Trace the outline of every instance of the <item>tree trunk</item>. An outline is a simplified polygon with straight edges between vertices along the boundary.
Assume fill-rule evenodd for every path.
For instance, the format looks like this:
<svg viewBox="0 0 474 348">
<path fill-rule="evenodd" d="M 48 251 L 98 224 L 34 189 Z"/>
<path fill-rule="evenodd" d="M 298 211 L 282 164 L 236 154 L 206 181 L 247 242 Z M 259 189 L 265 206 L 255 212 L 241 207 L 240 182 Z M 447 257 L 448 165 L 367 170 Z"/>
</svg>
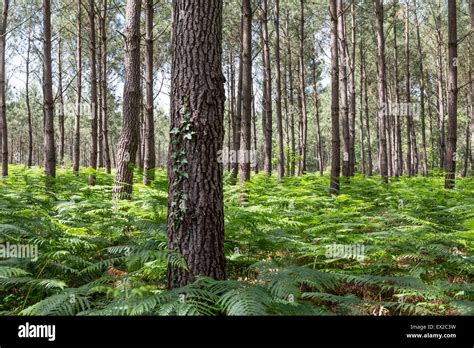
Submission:
<svg viewBox="0 0 474 348">
<path fill-rule="evenodd" d="M 28 156 L 27 167 L 31 167 L 33 163 L 33 138 L 32 115 L 29 90 L 30 72 L 30 65 L 31 43 L 31 30 L 30 30 L 28 38 L 27 50 L 26 63 L 26 82 L 25 87 L 26 99 L 26 103 L 28 119 Z"/>
<path fill-rule="evenodd" d="M 250 180 L 250 161 L 251 137 L 252 91 L 252 48 L 251 44 L 252 30 L 252 17 L 251 0 L 243 0 L 243 32 L 242 39 L 243 43 L 242 62 L 242 99 L 241 132 L 241 136 L 240 147 L 241 153 L 239 157 L 240 165 L 240 183 Z"/>
<path fill-rule="evenodd" d="M 90 167 L 95 170 L 97 169 L 98 143 L 98 122 L 97 115 L 98 111 L 97 104 L 97 73 L 96 50 L 96 41 L 95 18 L 95 5 L 94 0 L 89 0 L 89 6 L 88 10 L 90 31 L 90 44 L 89 42 L 90 58 L 91 84 L 90 88 L 91 116 L 91 140 L 90 163 Z M 96 179 L 95 175 L 91 174 L 89 177 L 89 185 L 95 185 Z"/>
<path fill-rule="evenodd" d="M 363 99 L 364 93 L 363 95 L 364 87 L 363 69 L 364 51 L 364 38 L 361 36 L 359 47 L 360 47 L 360 69 L 359 73 L 360 77 L 360 101 L 359 120 L 360 126 L 359 124 L 360 129 L 361 149 L 361 164 L 362 174 L 367 175 L 366 164 L 365 141 L 365 135 L 363 117 L 364 97 Z M 361 28 L 361 35 L 363 31 Z"/>
<path fill-rule="evenodd" d="M 239 71 L 237 85 L 236 110 L 233 121 L 233 152 L 234 150 L 236 155 L 231 174 L 231 178 L 236 179 L 239 171 L 239 161 L 240 163 L 239 155 L 241 142 L 242 118 L 242 97 L 243 63 L 243 47 L 244 17 L 243 4 L 242 2 L 241 13 L 242 11 L 241 18 L 240 43 L 239 62 Z"/>
<path fill-rule="evenodd" d="M 395 119 L 395 136 L 396 140 L 395 142 L 396 146 L 395 167 L 395 176 L 403 175 L 403 157 L 402 138 L 401 125 L 402 121 L 401 116 L 399 111 L 400 101 L 400 88 L 398 68 L 398 57 L 397 34 L 397 18 L 398 17 L 394 16 L 394 22 L 393 26 L 394 34 L 394 53 L 395 87 L 395 101 L 397 106 L 396 110 L 397 110 L 396 114 L 394 115 Z"/>
<path fill-rule="evenodd" d="M 302 175 L 306 173 L 307 141 L 307 124 L 306 101 L 305 82 L 304 49 L 305 34 L 304 29 L 305 18 L 304 9 L 304 0 L 300 0 L 300 34 L 299 61 L 300 105 L 299 130 L 299 154 L 300 160 L 298 168 L 298 175 Z"/>
<path fill-rule="evenodd" d="M 415 8 L 414 13 L 415 11 L 416 26 L 417 44 L 419 56 L 420 84 L 420 114 L 422 137 L 422 161 L 423 175 L 426 176 L 428 175 L 428 164 L 426 142 L 426 133 L 425 110 L 425 82 L 423 60 L 423 53 L 421 44 L 420 29 L 420 25 L 418 20 L 416 4 L 416 0 L 415 1 L 414 6 Z"/>
<path fill-rule="evenodd" d="M 340 146 L 339 123 L 339 68 L 338 45 L 338 20 L 340 20 L 338 13 L 338 0 L 330 0 L 331 35 L 331 114 L 332 137 L 331 158 L 331 166 L 330 189 L 330 194 L 339 194 L 340 161 Z"/>
<path fill-rule="evenodd" d="M 110 154 L 108 122 L 108 117 L 107 88 L 107 80 L 108 76 L 107 69 L 107 20 L 108 4 L 108 0 L 103 0 L 103 14 L 101 20 L 100 32 L 101 42 L 101 50 L 102 70 L 101 87 L 102 91 L 101 95 L 102 99 L 101 103 L 102 111 L 102 119 L 103 141 L 103 156 L 104 162 L 106 169 L 106 171 L 109 175 L 111 172 L 111 161 Z"/>
<path fill-rule="evenodd" d="M 173 252 L 179 252 L 186 261 L 188 269 L 169 267 L 168 274 L 168 287 L 173 288 L 183 286 L 191 282 L 198 276 L 205 276 L 220 280 L 225 279 L 223 181 L 223 167 L 218 161 L 218 154 L 223 145 L 224 131 L 223 125 L 225 92 L 224 91 L 224 77 L 221 70 L 222 50 L 222 0 L 198 0 L 190 2 L 186 0 L 174 0 L 173 9 L 171 113 L 171 135 L 168 176 L 170 185 L 168 203 L 168 248 Z M 244 58 L 247 62 L 247 47 L 244 43 Z M 244 71 L 244 87 L 248 76 Z M 248 102 L 244 89 L 244 105 Z M 244 8 L 247 16 L 249 2 Z M 244 106 L 244 122 L 247 117 Z M 243 138 L 243 145 L 247 144 Z"/>
<path fill-rule="evenodd" d="M 457 25 L 456 0 L 448 0 L 448 60 L 449 64 L 448 73 L 448 132 L 446 154 L 446 165 L 445 188 L 450 189 L 454 188 L 455 184 L 456 160 L 457 128 L 457 96 L 458 92 L 457 79 Z"/>
<path fill-rule="evenodd" d="M 370 130 L 369 110 L 368 95 L 368 83 L 366 67 L 366 55 L 364 50 L 364 60 L 361 64 L 363 65 L 364 92 L 364 110 L 366 122 L 367 144 L 367 159 L 368 161 L 367 176 L 372 176 L 373 172 L 372 146 Z"/>
<path fill-rule="evenodd" d="M 6 74 L 5 67 L 6 45 L 6 34 L 9 5 L 9 0 L 3 0 L 3 8 L 1 21 L 0 28 L 0 124 L 1 134 L 2 156 L 2 176 L 8 176 L 8 131 L 6 113 L 6 99 L 5 82 Z"/>
<path fill-rule="evenodd" d="M 324 169 L 323 165 L 322 154 L 322 138 L 320 122 L 319 105 L 319 95 L 318 88 L 316 59 L 314 58 L 313 61 L 313 82 L 315 110 L 316 142 L 316 151 L 318 167 L 321 176 L 323 176 Z M 314 57 L 316 57 L 317 52 L 316 51 L 316 45 L 314 48 Z"/>
<path fill-rule="evenodd" d="M 77 32 L 76 55 L 77 62 L 76 93 L 77 93 L 74 133 L 74 138 L 73 161 L 73 171 L 76 175 L 78 173 L 80 164 L 80 123 L 81 109 L 82 87 L 82 9 L 81 0 L 77 0 L 77 5 L 78 12 L 77 19 Z"/>
<path fill-rule="evenodd" d="M 386 117 L 385 106 L 387 105 L 386 90 L 386 77 L 385 54 L 385 44 L 383 22 L 383 5 L 382 0 L 374 0 L 376 15 L 376 21 L 375 25 L 377 36 L 377 51 L 378 73 L 378 105 L 379 109 L 378 113 L 379 137 L 380 174 L 381 174 L 383 183 L 388 183 L 387 143 L 386 134 Z"/>
<path fill-rule="evenodd" d="M 355 129 L 356 107 L 355 70 L 356 41 L 355 7 L 354 0 L 351 0 L 351 47 L 350 62 L 349 89 L 350 93 L 349 98 L 349 113 L 350 117 L 349 122 L 349 139 L 350 143 L 349 146 L 349 176 L 354 176 L 355 172 Z"/>
<path fill-rule="evenodd" d="M 349 167 L 350 145 L 349 113 L 348 96 L 347 91 L 348 87 L 347 70 L 347 61 L 348 63 L 346 37 L 345 33 L 343 0 L 338 0 L 338 36 L 339 58 L 339 73 L 340 83 L 341 103 L 342 123 L 343 145 L 342 174 L 345 178 L 349 176 Z"/>
<path fill-rule="evenodd" d="M 276 83 L 276 116 L 277 126 L 278 148 L 278 166 L 277 164 L 278 178 L 282 179 L 281 178 L 285 175 L 284 158 L 283 128 L 282 119 L 282 108 L 281 73 L 280 50 L 280 0 L 275 0 L 274 20 L 275 34 L 275 47 L 276 77 L 275 75 Z"/>
<path fill-rule="evenodd" d="M 294 117 L 294 100 L 293 77 L 292 54 L 289 23 L 289 10 L 287 10 L 286 15 L 286 21 L 285 25 L 286 33 L 287 55 L 288 59 L 288 74 L 289 92 L 288 99 L 290 119 L 291 147 L 291 153 L 289 157 L 290 167 L 290 173 L 293 177 L 295 174 L 295 168 L 296 164 L 295 160 L 296 148 L 295 134 Z"/>
<path fill-rule="evenodd" d="M 126 4 L 125 37 L 125 78 L 123 96 L 123 124 L 117 154 L 117 168 L 114 187 L 113 190 L 115 199 L 130 199 L 133 188 L 133 171 L 138 144 L 141 108 L 142 102 L 141 96 L 140 41 L 140 20 L 141 0 L 128 0 Z"/>
<path fill-rule="evenodd" d="M 263 119 L 262 125 L 264 137 L 264 170 L 267 175 L 271 175 L 272 169 L 272 117 L 272 87 L 271 68 L 268 28 L 268 0 L 263 0 L 261 27 L 262 33 L 262 40 L 263 48 L 262 52 L 263 56 L 263 82 L 264 86 L 263 91 L 264 91 L 262 119 Z"/>
<path fill-rule="evenodd" d="M 145 185 L 149 185 L 151 180 L 154 180 L 155 164 L 155 147 L 154 124 L 153 95 L 153 17 L 154 15 L 153 0 L 146 0 L 145 29 L 146 41 L 145 64 L 145 79 L 146 86 L 145 115 L 144 120 L 145 124 L 144 141 L 145 145 L 144 158 L 144 171 L 143 182 Z"/>
<path fill-rule="evenodd" d="M 64 162 L 65 135 L 65 127 L 64 123 L 65 119 L 64 114 L 64 98 L 63 94 L 62 73 L 63 69 L 62 62 L 62 39 L 59 35 L 58 44 L 58 80 L 59 106 L 59 115 L 58 119 L 59 123 L 60 141 L 59 148 L 59 163 L 61 166 Z"/>
<path fill-rule="evenodd" d="M 44 119 L 44 159 L 45 173 L 47 177 L 54 178 L 56 175 L 56 154 L 54 134 L 54 105 L 52 85 L 52 74 L 51 41 L 51 0 L 43 0 L 43 27 L 44 33 L 43 56 L 44 67 L 43 68 L 43 97 Z M 48 180 L 48 187 L 50 183 Z"/>
<path fill-rule="evenodd" d="M 437 34 L 437 56 L 438 78 L 438 119 L 439 141 L 439 169 L 441 170 L 445 169 L 445 126 L 444 103 L 444 95 L 443 91 L 444 87 L 443 76 L 443 70 L 442 41 L 443 41 L 441 29 L 441 17 L 439 14 L 435 19 L 436 28 Z"/>
</svg>

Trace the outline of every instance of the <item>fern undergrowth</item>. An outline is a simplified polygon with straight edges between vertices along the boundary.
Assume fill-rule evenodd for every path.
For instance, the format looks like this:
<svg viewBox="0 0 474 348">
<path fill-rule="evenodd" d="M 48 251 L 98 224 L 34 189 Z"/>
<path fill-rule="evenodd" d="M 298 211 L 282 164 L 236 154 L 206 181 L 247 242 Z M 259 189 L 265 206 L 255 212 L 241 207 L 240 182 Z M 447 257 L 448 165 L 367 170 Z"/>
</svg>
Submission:
<svg viewBox="0 0 474 348">
<path fill-rule="evenodd" d="M 60 170 L 52 191 L 46 191 L 45 180 L 38 168 L 11 167 L 11 176 L 0 179 L 0 245 L 28 245 L 38 249 L 37 260 L 9 257 L 0 258 L 0 313 L 4 315 L 429 315 L 451 315 L 474 314 L 473 258 L 474 234 L 474 182 L 472 178 L 458 179 L 454 190 L 443 190 L 443 176 L 399 178 L 384 186 L 377 177 L 367 178 L 357 176 L 341 183 L 341 195 L 328 195 L 329 178 L 310 174 L 297 178 L 286 178 L 279 184 L 274 177 L 255 175 L 245 188 L 231 184 L 231 178 L 225 177 L 225 245 L 228 268 L 228 281 L 217 281 L 202 277 L 184 288 L 166 290 L 167 265 L 187 267 L 180 255 L 169 253 L 166 248 L 166 204 L 167 180 L 165 172 L 158 171 L 151 188 L 141 185 L 137 174 L 132 201 L 112 202 L 112 176 L 97 171 L 97 187 L 86 186 L 88 169 L 75 176 L 68 170 Z M 339 245 L 358 246 L 362 257 L 328 257 L 328 248 Z"/>
</svg>

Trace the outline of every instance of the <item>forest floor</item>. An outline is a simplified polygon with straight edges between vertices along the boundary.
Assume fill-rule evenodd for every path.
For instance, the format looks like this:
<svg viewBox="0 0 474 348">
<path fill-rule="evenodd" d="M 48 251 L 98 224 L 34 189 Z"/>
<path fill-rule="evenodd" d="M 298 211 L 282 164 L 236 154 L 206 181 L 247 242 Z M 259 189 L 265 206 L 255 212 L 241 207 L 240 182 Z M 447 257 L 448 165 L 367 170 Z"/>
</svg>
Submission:
<svg viewBox="0 0 474 348">
<path fill-rule="evenodd" d="M 341 184 L 341 195 L 328 195 L 329 177 L 310 174 L 298 178 L 288 177 L 281 183 L 262 174 L 254 176 L 245 189 L 246 199 L 242 201 L 243 187 L 230 184 L 230 178 L 225 176 L 225 244 L 228 267 L 228 281 L 201 278 L 185 288 L 166 290 L 167 263 L 185 267 L 180 256 L 166 252 L 167 176 L 160 170 L 151 188 L 136 182 L 132 201 L 113 202 L 111 198 L 112 176 L 99 172 L 96 187 L 87 186 L 88 169 L 75 176 L 69 170 L 59 170 L 53 191 L 47 191 L 39 168 L 26 169 L 21 166 L 11 166 L 9 178 L 0 179 L 0 314 L 21 315 L 167 315 L 216 314 L 239 315 L 379 315 L 438 314 L 445 315 L 474 314 L 473 258 L 474 242 L 474 178 L 457 179 L 455 190 L 444 190 L 442 176 L 391 179 L 390 184 L 382 185 L 379 177 L 365 178 L 359 175 Z M 29 258 L 12 256 L 14 246 L 30 252 Z"/>
</svg>

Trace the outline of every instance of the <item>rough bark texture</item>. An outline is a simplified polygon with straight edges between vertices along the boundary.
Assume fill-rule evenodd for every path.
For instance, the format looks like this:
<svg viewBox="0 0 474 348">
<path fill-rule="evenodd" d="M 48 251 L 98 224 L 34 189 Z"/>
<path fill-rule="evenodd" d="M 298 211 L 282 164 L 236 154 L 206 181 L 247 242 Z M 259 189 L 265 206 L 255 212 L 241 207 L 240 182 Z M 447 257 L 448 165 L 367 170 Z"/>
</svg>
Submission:
<svg viewBox="0 0 474 348">
<path fill-rule="evenodd" d="M 338 37 L 339 59 L 339 70 L 341 102 L 342 123 L 343 143 L 342 173 L 343 177 L 348 177 L 349 175 L 350 138 L 348 94 L 347 64 L 348 60 L 347 54 L 347 46 L 344 22 L 344 9 L 342 0 L 338 0 Z"/>
<path fill-rule="evenodd" d="M 245 157 L 242 153 L 239 159 L 240 165 L 240 182 L 244 182 L 250 180 L 250 162 L 248 156 L 250 155 L 251 145 L 251 134 L 252 94 L 252 49 L 251 45 L 252 27 L 252 12 L 250 0 L 243 0 L 243 32 L 242 39 L 243 43 L 242 66 L 242 98 L 241 133 L 240 150 L 249 155 Z"/>
<path fill-rule="evenodd" d="M 444 106 L 445 102 L 444 93 L 443 64 L 443 57 L 442 46 L 443 40 L 441 28 L 441 15 L 438 15 L 435 19 L 436 28 L 437 34 L 437 56 L 438 78 L 438 123 L 439 137 L 438 141 L 439 143 L 439 169 L 441 170 L 445 169 L 445 152 L 446 148 L 445 141 L 445 113 Z"/>
<path fill-rule="evenodd" d="M 101 20 L 100 30 L 102 71 L 101 86 L 102 93 L 101 94 L 102 121 L 103 141 L 103 158 L 107 173 L 111 174 L 111 161 L 110 154 L 108 122 L 107 85 L 108 85 L 107 80 L 108 76 L 107 69 L 108 65 L 107 64 L 107 22 L 108 0 L 103 0 L 103 12 Z"/>
<path fill-rule="evenodd" d="M 298 169 L 298 175 L 302 175 L 306 173 L 307 151 L 307 120 L 306 103 L 305 80 L 304 51 L 305 36 L 304 25 L 305 21 L 304 4 L 304 0 L 300 0 L 300 27 L 299 34 L 300 38 L 299 57 L 299 67 L 300 99 L 299 101 L 300 105 L 299 128 L 299 155 L 300 159 Z"/>
<path fill-rule="evenodd" d="M 242 102 L 242 98 L 243 58 L 243 24 L 244 20 L 243 7 L 242 8 L 240 38 L 239 64 L 239 68 L 237 86 L 237 92 L 235 109 L 235 113 L 232 122 L 233 142 L 233 146 L 232 150 L 235 151 L 236 155 L 235 161 L 232 166 L 231 178 L 236 179 L 239 171 L 239 159 L 238 154 L 240 149 L 241 133 Z"/>
<path fill-rule="evenodd" d="M 331 115 L 332 137 L 331 160 L 331 167 L 330 190 L 330 194 L 339 194 L 340 160 L 340 146 L 339 123 L 339 79 L 338 34 L 338 11 L 337 0 L 330 0 L 331 32 L 331 65 L 332 69 L 331 72 Z"/>
<path fill-rule="evenodd" d="M 263 71 L 264 69 L 263 78 L 264 76 L 263 82 L 264 86 L 263 113 L 262 111 L 263 120 L 262 125 L 264 137 L 264 170 L 266 174 L 271 175 L 272 169 L 272 134 L 273 136 L 272 127 L 272 80 L 270 62 L 269 36 L 268 31 L 268 0 L 263 0 L 261 28 L 262 32 L 263 56 Z"/>
<path fill-rule="evenodd" d="M 457 96 L 458 92 L 457 79 L 457 25 L 456 4 L 456 0 L 448 0 L 448 83 L 448 129 L 447 136 L 446 159 L 446 168 L 445 187 L 449 189 L 454 187 L 455 183 L 456 161 L 457 127 Z"/>
<path fill-rule="evenodd" d="M 97 74 L 96 51 L 96 41 L 95 18 L 95 5 L 94 0 L 89 0 L 89 6 L 88 10 L 90 31 L 90 40 L 89 44 L 90 56 L 90 65 L 91 83 L 90 87 L 91 117 L 91 140 L 90 161 L 90 165 L 94 170 L 97 169 L 98 143 L 98 122 L 97 115 L 98 111 L 97 102 Z M 91 174 L 89 177 L 89 184 L 94 186 L 96 180 L 95 175 Z"/>
<path fill-rule="evenodd" d="M 398 113 L 399 108 L 397 108 L 397 113 L 394 115 L 395 119 L 395 130 L 394 132 L 396 140 L 395 141 L 396 146 L 395 163 L 395 176 L 403 175 L 403 150 L 402 145 L 401 124 L 401 120 L 399 112 Z M 395 90 L 395 101 L 397 105 L 400 105 L 400 88 L 399 84 L 398 61 L 398 57 L 397 34 L 397 19 L 394 15 L 394 56 Z"/>
<path fill-rule="evenodd" d="M 356 35 L 355 12 L 355 7 L 354 0 L 351 0 L 351 45 L 350 64 L 349 87 L 349 116 L 350 114 L 349 123 L 349 176 L 354 176 L 355 172 L 355 128 L 356 108 L 355 67 L 356 45 Z"/>
<path fill-rule="evenodd" d="M 145 185 L 149 185 L 151 180 L 154 180 L 155 164 L 155 148 L 154 123 L 153 100 L 153 19 L 154 13 L 153 0 L 147 0 L 146 3 L 145 26 L 146 35 L 145 39 L 146 43 L 145 62 L 145 80 L 146 86 L 144 125 L 144 142 L 145 146 L 144 151 L 144 171 L 143 182 Z"/>
<path fill-rule="evenodd" d="M 222 50 L 222 2 L 218 0 L 175 0 L 173 4 L 172 75 L 171 100 L 171 138 L 168 165 L 169 191 L 168 206 L 168 246 L 171 251 L 181 253 L 186 261 L 189 270 L 169 266 L 168 279 L 170 288 L 182 286 L 191 282 L 198 276 L 207 276 L 216 279 L 225 279 L 223 192 L 223 167 L 218 161 L 218 152 L 222 149 L 224 134 L 223 122 L 225 93 L 224 88 L 224 77 L 221 70 Z"/>
<path fill-rule="evenodd" d="M 62 52 L 62 43 L 61 36 L 59 36 L 58 43 L 58 82 L 59 104 L 59 115 L 58 115 L 60 139 L 59 148 L 59 163 L 61 166 L 64 162 L 65 140 L 65 123 L 64 106 L 63 85 L 62 81 L 63 77 Z"/>
<path fill-rule="evenodd" d="M 52 85 L 52 69 L 51 46 L 51 0 L 43 0 L 43 28 L 44 32 L 43 53 L 43 97 L 44 119 L 44 163 L 46 176 L 51 177 L 56 177 L 56 155 L 54 133 L 54 105 Z"/>
<path fill-rule="evenodd" d="M 274 22 L 275 32 L 275 59 L 276 67 L 275 65 L 276 72 L 275 76 L 276 88 L 276 118 L 277 126 L 278 148 L 278 163 L 277 167 L 278 173 L 278 177 L 281 178 L 285 175 L 284 168 L 284 149 L 283 136 L 282 113 L 282 108 L 281 73 L 280 50 L 280 0 L 275 0 L 275 18 Z"/>
<path fill-rule="evenodd" d="M 125 41 L 125 79 L 123 97 L 123 124 L 117 154 L 117 169 L 113 191 L 115 199 L 127 199 L 131 197 L 133 186 L 133 171 L 138 144 L 141 106 L 140 61 L 140 18 L 141 0 L 128 0 L 126 6 Z"/>
<path fill-rule="evenodd" d="M 33 163 L 33 137 L 32 118 L 32 114 L 31 107 L 29 90 L 30 72 L 30 66 L 31 44 L 31 30 L 28 39 L 27 49 L 26 62 L 26 80 L 25 87 L 26 99 L 26 103 L 28 119 L 28 154 L 27 167 L 31 167 Z"/>
<path fill-rule="evenodd" d="M 78 12 L 77 19 L 77 31 L 76 54 L 77 64 L 76 71 L 77 69 L 76 86 L 76 106 L 75 117 L 74 132 L 73 165 L 73 172 L 77 174 L 79 170 L 80 160 L 80 125 L 81 109 L 82 87 L 82 20 L 82 11 L 81 0 L 77 0 L 77 5 Z"/>
<path fill-rule="evenodd" d="M 387 150 L 386 127 L 385 118 L 386 120 L 385 106 L 387 105 L 386 90 L 386 77 L 385 54 L 385 44 L 383 22 L 383 7 L 382 0 L 374 0 L 376 15 L 375 25 L 377 37 L 377 51 L 378 73 L 378 104 L 379 108 L 378 115 L 379 139 L 380 174 L 381 174 L 383 182 L 388 182 L 388 167 Z"/>
<path fill-rule="evenodd" d="M 1 21 L 0 26 L 0 127 L 1 131 L 2 159 L 2 176 L 8 176 L 8 131 L 6 113 L 5 73 L 6 35 L 7 24 L 9 4 L 9 0 L 4 0 L 3 5 Z"/>
<path fill-rule="evenodd" d="M 294 99 L 293 76 L 292 51 L 291 45 L 289 21 L 289 10 L 287 10 L 286 15 L 285 27 L 286 31 L 286 44 L 288 64 L 288 87 L 289 91 L 288 96 L 289 120 L 290 127 L 290 132 L 291 154 L 290 152 L 288 158 L 290 169 L 290 173 L 293 177 L 295 174 L 295 160 L 296 148 L 294 118 Z"/>
<path fill-rule="evenodd" d="M 423 52 L 421 43 L 420 28 L 420 24 L 418 18 L 416 6 L 416 0 L 415 2 L 415 9 L 416 27 L 417 45 L 419 57 L 418 59 L 419 63 L 420 85 L 420 112 L 422 143 L 422 150 L 421 148 L 422 156 L 422 161 L 423 175 L 426 176 L 428 175 L 428 164 L 426 142 L 426 131 L 425 108 L 425 81 L 423 59 Z"/>
</svg>

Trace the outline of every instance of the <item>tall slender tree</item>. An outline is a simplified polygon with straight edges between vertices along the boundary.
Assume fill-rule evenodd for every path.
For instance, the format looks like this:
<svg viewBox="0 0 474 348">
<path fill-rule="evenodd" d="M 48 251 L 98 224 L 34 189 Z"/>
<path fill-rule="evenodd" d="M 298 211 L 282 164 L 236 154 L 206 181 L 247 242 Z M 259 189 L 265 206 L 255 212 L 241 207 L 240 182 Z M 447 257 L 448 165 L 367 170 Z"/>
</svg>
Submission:
<svg viewBox="0 0 474 348">
<path fill-rule="evenodd" d="M 100 87 L 102 91 L 101 96 L 102 123 L 103 141 L 103 158 L 107 173 L 111 174 L 111 160 L 110 156 L 109 133 L 108 108 L 108 100 L 107 95 L 108 91 L 107 87 L 108 85 L 107 81 L 108 77 L 107 50 L 107 34 L 108 12 L 108 0 L 103 0 L 103 9 L 100 24 L 100 31 L 102 71 L 101 83 Z"/>
<path fill-rule="evenodd" d="M 263 48 L 262 52 L 263 64 L 263 97 L 262 124 L 264 139 L 264 170 L 267 175 L 271 175 L 272 169 L 272 138 L 273 134 L 272 127 L 272 83 L 270 53 L 270 47 L 268 29 L 268 0 L 263 0 L 262 3 L 261 29 L 262 35 L 262 44 Z"/>
<path fill-rule="evenodd" d="M 8 176 L 8 132 L 6 112 L 6 102 L 5 79 L 5 66 L 6 46 L 7 26 L 9 6 L 9 0 L 4 0 L 3 5 L 1 21 L 0 26 L 0 123 L 2 154 L 2 176 Z"/>
<path fill-rule="evenodd" d="M 302 175 L 306 173 L 307 151 L 307 126 L 308 122 L 307 120 L 306 103 L 305 66 L 304 61 L 305 25 L 304 0 L 300 0 L 300 22 L 299 37 L 300 41 L 299 50 L 299 99 L 300 112 L 299 123 L 299 158 L 298 175 Z"/>
<path fill-rule="evenodd" d="M 386 120 L 387 116 L 386 109 L 387 102 L 386 91 L 386 76 L 385 53 L 385 43 L 383 23 L 383 5 L 382 0 L 374 0 L 374 5 L 376 14 L 375 25 L 377 40 L 378 85 L 378 112 L 379 142 L 380 172 L 383 182 L 388 183 L 388 167 L 386 129 Z"/>
<path fill-rule="evenodd" d="M 223 167 L 218 161 L 218 153 L 222 149 L 224 134 L 224 78 L 221 65 L 222 57 L 222 1 L 218 0 L 174 0 L 173 7 L 171 113 L 171 136 L 168 172 L 169 183 L 168 214 L 168 247 L 171 251 L 180 253 L 186 261 L 187 269 L 170 266 L 168 273 L 168 284 L 171 288 L 183 286 L 191 282 L 198 276 L 206 276 L 218 279 L 225 279 L 223 185 Z"/>
<path fill-rule="evenodd" d="M 89 0 L 88 14 L 89 18 L 90 34 L 89 48 L 90 54 L 90 91 L 91 125 L 91 139 L 90 162 L 90 167 L 95 170 L 97 169 L 98 147 L 98 107 L 97 100 L 98 102 L 97 93 L 97 71 L 96 40 L 96 8 L 94 0 Z M 89 185 L 95 185 L 96 179 L 95 174 L 89 174 Z"/>
<path fill-rule="evenodd" d="M 329 7 L 331 22 L 331 130 L 332 139 L 331 156 L 330 194 L 339 194 L 340 161 L 340 152 L 339 107 L 339 72 L 338 39 L 338 22 L 339 18 L 338 9 L 338 0 L 330 0 Z"/>
<path fill-rule="evenodd" d="M 149 185 L 151 180 L 154 180 L 155 162 L 155 148 L 153 98 L 153 27 L 154 7 L 153 0 L 146 0 L 145 27 L 145 39 L 146 43 L 145 62 L 145 78 L 146 88 L 144 124 L 144 142 L 145 146 L 144 151 L 144 171 L 143 182 L 145 185 Z"/>
<path fill-rule="evenodd" d="M 141 0 L 127 0 L 126 7 L 125 32 L 125 80 L 123 92 L 123 122 L 117 154 L 117 167 L 114 186 L 113 190 L 115 199 L 130 199 L 133 188 L 133 173 L 135 158 L 137 152 L 139 137 L 140 116 L 142 101 L 141 97 L 140 40 L 140 24 Z"/>
<path fill-rule="evenodd" d="M 349 177 L 350 136 L 349 119 L 348 90 L 347 67 L 349 59 L 347 56 L 347 46 L 344 21 L 345 21 L 343 2 L 342 0 L 338 0 L 338 38 L 339 60 L 340 95 L 341 101 L 342 122 L 343 144 L 342 173 L 344 177 Z"/>
<path fill-rule="evenodd" d="M 456 163 L 457 127 L 457 97 L 458 93 L 457 76 L 457 48 L 458 44 L 457 33 L 457 23 L 456 0 L 448 0 L 448 75 L 448 127 L 446 155 L 446 165 L 445 188 L 450 189 L 454 188 L 455 184 Z"/>
<path fill-rule="evenodd" d="M 77 8 L 78 12 L 77 17 L 77 30 L 76 53 L 76 65 L 77 63 L 76 72 L 76 108 L 75 113 L 74 134 L 73 157 L 73 172 L 77 174 L 79 170 L 80 162 L 80 126 L 81 110 L 82 88 L 82 9 L 81 0 L 77 0 Z"/>
<path fill-rule="evenodd" d="M 251 148 L 252 100 L 252 48 L 251 44 L 252 32 L 252 15 L 251 0 L 243 0 L 242 12 L 243 18 L 243 23 L 242 40 L 243 44 L 242 55 L 242 62 L 241 66 L 242 72 L 242 81 L 241 92 L 242 96 L 241 123 L 241 136 L 240 147 L 241 153 L 239 157 L 240 165 L 240 183 L 250 180 L 250 152 Z"/>
<path fill-rule="evenodd" d="M 42 8 L 43 12 L 43 29 L 44 33 L 43 44 L 43 99 L 44 121 L 44 163 L 46 176 L 53 178 L 56 176 L 56 155 L 54 129 L 54 104 L 52 84 L 52 65 L 51 32 L 51 0 L 43 0 L 43 4 Z"/>
<path fill-rule="evenodd" d="M 276 91 L 276 98 L 275 102 L 276 108 L 277 135 L 278 139 L 278 166 L 277 164 L 278 177 L 281 179 L 285 174 L 285 167 L 283 135 L 282 110 L 281 72 L 280 49 L 280 0 L 275 0 L 274 18 L 275 36 L 275 61 L 276 65 L 275 67 L 276 71 L 275 75 Z"/>
</svg>

